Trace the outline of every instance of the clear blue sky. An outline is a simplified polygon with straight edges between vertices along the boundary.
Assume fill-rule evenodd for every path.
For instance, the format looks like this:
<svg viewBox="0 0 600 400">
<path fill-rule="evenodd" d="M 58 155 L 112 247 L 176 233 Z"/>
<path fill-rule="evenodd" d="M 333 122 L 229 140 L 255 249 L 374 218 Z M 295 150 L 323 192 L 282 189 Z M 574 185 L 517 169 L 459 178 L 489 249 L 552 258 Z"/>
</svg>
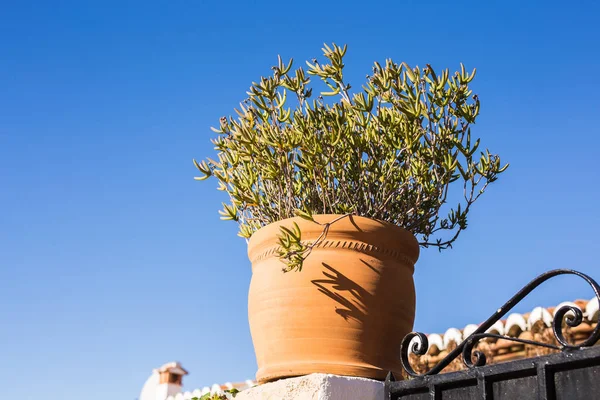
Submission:
<svg viewBox="0 0 600 400">
<path fill-rule="evenodd" d="M 483 320 L 528 280 L 544 270 L 559 267 L 573 267 L 600 277 L 597 258 L 599 113 L 600 109 L 600 53 L 599 6 L 594 1 L 486 2 L 427 2 L 408 1 L 354 2 L 230 2 L 178 0 L 169 2 L 97 1 L 20 1 L 2 4 L 0 24 L 0 397 L 8 399 L 76 400 L 135 399 L 152 368 L 177 359 L 192 373 L 184 380 L 187 389 L 253 377 L 255 366 L 246 313 L 250 269 L 244 241 L 236 237 L 236 224 L 221 222 L 217 213 L 223 199 L 214 182 L 195 183 L 192 159 L 211 155 L 210 128 L 239 103 L 251 82 L 268 73 L 278 54 L 301 61 L 320 55 L 322 42 L 348 43 L 347 69 L 351 82 L 358 88 L 373 61 L 390 57 L 413 64 L 458 68 L 460 62 L 479 71 L 473 86 L 482 100 L 482 114 L 473 132 L 512 166 L 475 206 L 469 227 L 452 251 L 423 251 L 415 273 L 418 301 L 416 328 L 428 333 Z M 517 310 L 525 313 L 537 304 L 549 305 L 593 294 L 572 278 L 546 286 Z"/>
</svg>

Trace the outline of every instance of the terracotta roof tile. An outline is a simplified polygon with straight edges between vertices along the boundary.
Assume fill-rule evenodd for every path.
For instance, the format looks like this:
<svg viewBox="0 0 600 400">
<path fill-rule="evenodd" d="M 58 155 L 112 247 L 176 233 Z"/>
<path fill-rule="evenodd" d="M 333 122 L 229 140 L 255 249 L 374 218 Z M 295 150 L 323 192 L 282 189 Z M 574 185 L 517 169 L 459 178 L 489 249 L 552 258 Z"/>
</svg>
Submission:
<svg viewBox="0 0 600 400">
<path fill-rule="evenodd" d="M 505 319 L 497 322 L 486 332 L 551 344 L 557 344 L 551 328 L 553 317 L 558 309 L 564 306 L 571 306 L 579 308 L 583 313 L 583 322 L 575 328 L 565 327 L 563 331 L 567 339 L 572 343 L 582 342 L 591 334 L 598 321 L 599 308 L 597 298 L 588 301 L 579 299 L 572 302 L 564 302 L 556 306 L 547 308 L 537 307 L 530 312 L 524 314 L 512 313 Z M 415 370 L 424 372 L 434 366 L 464 339 L 470 335 L 476 330 L 478 325 L 470 324 L 461 329 L 449 328 L 444 335 L 434 334 L 428 334 L 429 348 L 426 354 L 420 358 L 411 353 L 412 366 Z M 477 344 L 476 349 L 485 352 L 488 364 L 501 362 L 547 354 L 555 350 L 515 342 L 505 339 L 483 340 Z M 443 372 L 447 372 L 466 368 L 461 362 L 453 362 Z"/>
</svg>

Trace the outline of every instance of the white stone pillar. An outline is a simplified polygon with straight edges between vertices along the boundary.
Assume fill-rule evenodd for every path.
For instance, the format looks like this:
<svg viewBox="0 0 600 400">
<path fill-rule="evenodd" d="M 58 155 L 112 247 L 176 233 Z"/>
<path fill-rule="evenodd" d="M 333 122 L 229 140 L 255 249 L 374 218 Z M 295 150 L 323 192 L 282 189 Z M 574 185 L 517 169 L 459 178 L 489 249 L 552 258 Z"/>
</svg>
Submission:
<svg viewBox="0 0 600 400">
<path fill-rule="evenodd" d="M 285 379 L 261 385 L 242 391 L 236 396 L 234 400 L 286 400 L 290 399 L 299 400 L 382 400 L 384 393 L 384 382 L 364 378 L 340 376 L 327 374 L 312 374 L 305 376 Z"/>
</svg>

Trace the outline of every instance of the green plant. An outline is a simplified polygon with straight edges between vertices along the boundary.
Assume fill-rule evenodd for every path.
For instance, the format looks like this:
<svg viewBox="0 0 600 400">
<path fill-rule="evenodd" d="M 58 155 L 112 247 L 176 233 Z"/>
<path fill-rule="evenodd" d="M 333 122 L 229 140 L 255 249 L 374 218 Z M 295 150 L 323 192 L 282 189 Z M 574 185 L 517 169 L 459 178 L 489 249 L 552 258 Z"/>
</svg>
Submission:
<svg viewBox="0 0 600 400">
<path fill-rule="evenodd" d="M 195 397 L 190 400 L 228 400 L 227 396 L 223 394 L 209 393 L 207 393 L 198 398 L 199 397 Z"/>
<path fill-rule="evenodd" d="M 302 67 L 292 71 L 292 59 L 287 65 L 279 58 L 272 75 L 252 84 L 246 100 L 236 109 L 237 117 L 221 118 L 214 144 L 219 158 L 194 163 L 202 175 L 196 179 L 217 178 L 220 189 L 229 193 L 230 201 L 221 212 L 222 219 L 237 221 L 240 225 L 239 235 L 247 239 L 262 226 L 296 215 L 311 220 L 314 213 L 347 215 L 352 214 L 390 222 L 413 232 L 423 247 L 434 246 L 441 250 L 450 247 L 467 226 L 467 217 L 472 205 L 509 165 L 501 165 L 500 157 L 485 150 L 476 155 L 480 142 L 471 138 L 471 126 L 479 115 L 480 100 L 468 87 L 476 72 L 467 72 L 462 64 L 460 71 L 452 74 L 446 69 L 437 74 L 430 65 L 411 68 L 405 63 L 397 64 L 388 58 L 383 66 L 376 62 L 362 89 L 354 94 L 344 79 L 344 56 L 347 48 L 334 45 L 323 49 L 327 63 L 307 62 L 307 73 Z M 284 228 L 280 236 L 281 256 L 287 263 L 287 270 L 299 269 L 312 247 L 301 240 L 301 234 L 296 226 L 290 229 Z M 319 77 L 331 90 L 311 100 L 313 90 L 309 76 Z M 442 207 L 451 201 L 455 203 L 443 217 Z M 337 100 L 325 101 L 323 96 L 332 96 Z M 450 193 L 450 186 L 463 190 Z"/>
<path fill-rule="evenodd" d="M 200 397 L 195 397 L 190 400 L 227 400 L 229 399 L 227 395 L 227 394 L 231 394 L 231 395 L 234 399 L 236 396 L 240 391 L 238 389 L 232 388 L 234 389 L 229 389 L 224 391 L 224 393 L 207 393 L 203 395 Z"/>
</svg>

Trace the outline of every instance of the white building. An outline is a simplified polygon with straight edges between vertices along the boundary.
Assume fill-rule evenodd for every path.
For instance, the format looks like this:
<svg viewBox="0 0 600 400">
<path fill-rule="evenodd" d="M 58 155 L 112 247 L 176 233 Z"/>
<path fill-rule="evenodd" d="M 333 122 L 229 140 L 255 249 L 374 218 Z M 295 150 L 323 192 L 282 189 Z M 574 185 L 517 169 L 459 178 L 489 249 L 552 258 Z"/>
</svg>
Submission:
<svg viewBox="0 0 600 400">
<path fill-rule="evenodd" d="M 189 373 L 183 368 L 179 362 L 170 362 L 154 370 L 144 385 L 140 394 L 139 400 L 188 400 L 196 397 L 200 397 L 207 393 L 224 393 L 225 390 L 236 389 L 241 391 L 250 387 L 255 386 L 255 381 L 249 380 L 244 382 L 234 383 L 229 382 L 222 385 L 216 384 L 191 391 L 182 392 L 183 377 Z"/>
</svg>

